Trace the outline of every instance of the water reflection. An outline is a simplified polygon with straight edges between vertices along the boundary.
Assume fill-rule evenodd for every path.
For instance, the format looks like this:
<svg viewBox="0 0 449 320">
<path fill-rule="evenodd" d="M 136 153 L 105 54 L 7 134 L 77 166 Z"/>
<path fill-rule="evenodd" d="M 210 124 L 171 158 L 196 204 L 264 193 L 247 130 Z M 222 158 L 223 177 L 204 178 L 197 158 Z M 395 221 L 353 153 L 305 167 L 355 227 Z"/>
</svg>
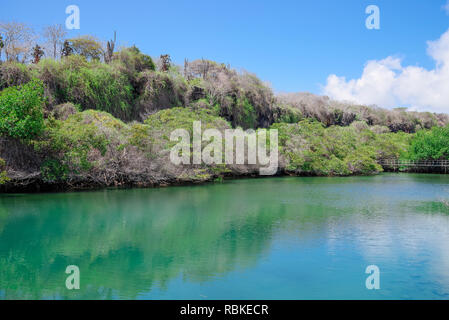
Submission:
<svg viewBox="0 0 449 320">
<path fill-rule="evenodd" d="M 306 272 L 317 279 L 336 278 L 336 271 L 343 275 L 341 281 L 347 281 L 348 293 L 332 286 L 332 280 L 321 285 L 328 293 L 320 298 L 359 297 L 364 288 L 358 288 L 353 273 L 370 261 L 388 266 L 393 274 L 411 271 L 399 281 L 404 281 L 418 272 L 431 284 L 426 290 L 444 296 L 447 292 L 449 280 L 448 216 L 429 205 L 444 181 L 410 175 L 386 175 L 381 177 L 333 178 L 289 178 L 235 181 L 216 185 L 146 190 L 114 190 L 85 193 L 31 195 L 2 195 L 0 199 L 0 299 L 67 299 L 78 298 L 100 299 L 156 297 L 151 293 L 174 291 L 174 279 L 181 283 L 195 283 L 211 285 L 236 272 L 242 273 L 245 280 L 271 262 L 287 270 L 290 277 L 302 279 Z M 285 277 L 262 272 L 260 282 L 269 282 L 281 295 L 277 298 L 314 298 L 308 287 L 286 287 L 284 292 L 281 287 Z M 68 291 L 65 287 L 66 265 L 78 265 L 81 271 L 81 291 Z M 273 257 L 286 248 L 300 257 L 297 265 Z M 399 290 L 385 291 L 387 296 L 399 294 Z M 317 257 L 310 262 L 307 255 Z M 253 292 L 263 297 L 263 292 Z"/>
</svg>

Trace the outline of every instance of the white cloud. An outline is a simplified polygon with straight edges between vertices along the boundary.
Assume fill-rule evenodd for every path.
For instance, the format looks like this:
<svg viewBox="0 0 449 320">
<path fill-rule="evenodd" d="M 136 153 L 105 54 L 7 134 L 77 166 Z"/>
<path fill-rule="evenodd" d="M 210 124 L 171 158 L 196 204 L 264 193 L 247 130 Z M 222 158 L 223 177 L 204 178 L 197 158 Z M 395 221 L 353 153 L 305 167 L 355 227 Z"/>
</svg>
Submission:
<svg viewBox="0 0 449 320">
<path fill-rule="evenodd" d="M 415 66 L 402 66 L 401 59 L 390 56 L 382 60 L 375 60 L 367 62 L 360 78 L 348 80 L 344 77 L 339 77 L 333 74 L 328 77 L 323 93 L 334 99 L 352 101 L 363 104 L 375 104 L 382 107 L 389 108 L 403 106 L 407 106 L 414 110 L 440 112 L 449 113 L 449 29 L 437 40 L 427 42 L 427 52 L 435 60 L 435 69 L 429 70 Z"/>
</svg>

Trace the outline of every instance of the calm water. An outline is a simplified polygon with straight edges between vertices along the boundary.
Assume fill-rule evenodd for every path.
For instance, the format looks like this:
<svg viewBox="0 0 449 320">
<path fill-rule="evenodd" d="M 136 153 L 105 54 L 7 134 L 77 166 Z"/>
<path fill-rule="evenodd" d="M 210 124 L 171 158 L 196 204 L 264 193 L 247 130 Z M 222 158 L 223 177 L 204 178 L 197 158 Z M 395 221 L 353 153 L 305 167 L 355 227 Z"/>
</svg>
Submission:
<svg viewBox="0 0 449 320">
<path fill-rule="evenodd" d="M 385 174 L 373 177 L 327 178 L 277 178 L 233 181 L 212 185 L 158 189 L 114 190 L 80 193 L 27 195 L 0 195 L 0 299 L 88 299 L 377 299 L 449 299 L 449 211 L 437 200 L 449 197 L 449 176 L 401 174 Z M 65 287 L 65 267 L 76 264 L 81 270 L 81 291 L 68 291 Z M 380 290 L 367 290 L 365 268 L 374 263 L 381 271 Z"/>
</svg>

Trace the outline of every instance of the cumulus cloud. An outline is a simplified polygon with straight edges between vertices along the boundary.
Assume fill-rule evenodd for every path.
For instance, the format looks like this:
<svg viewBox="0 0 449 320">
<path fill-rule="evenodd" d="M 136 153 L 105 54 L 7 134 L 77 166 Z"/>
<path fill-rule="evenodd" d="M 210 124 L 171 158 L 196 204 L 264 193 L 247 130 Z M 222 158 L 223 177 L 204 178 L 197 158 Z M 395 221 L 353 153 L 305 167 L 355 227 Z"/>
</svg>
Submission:
<svg viewBox="0 0 449 320">
<path fill-rule="evenodd" d="M 368 105 L 375 104 L 381 107 L 388 108 L 406 106 L 412 110 L 440 112 L 449 113 L 449 29 L 438 40 L 427 42 L 427 52 L 435 62 L 435 67 L 431 70 L 416 66 L 403 66 L 400 58 L 390 56 L 382 60 L 374 60 L 366 63 L 362 75 L 359 79 L 348 79 L 333 74 L 328 77 L 326 86 L 324 88 L 324 93 L 334 99 L 350 101 Z"/>
</svg>

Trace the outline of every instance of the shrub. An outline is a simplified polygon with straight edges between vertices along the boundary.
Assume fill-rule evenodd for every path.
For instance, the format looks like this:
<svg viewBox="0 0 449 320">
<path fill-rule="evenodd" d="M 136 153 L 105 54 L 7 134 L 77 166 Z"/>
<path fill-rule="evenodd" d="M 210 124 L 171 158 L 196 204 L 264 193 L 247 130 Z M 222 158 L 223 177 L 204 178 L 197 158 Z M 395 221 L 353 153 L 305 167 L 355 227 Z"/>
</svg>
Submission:
<svg viewBox="0 0 449 320">
<path fill-rule="evenodd" d="M 48 159 L 43 162 L 43 163 L 41 167 L 41 173 L 42 179 L 46 182 L 53 182 L 66 180 L 68 176 L 69 170 L 67 166 L 67 165 L 62 164 L 58 159 Z"/>
<path fill-rule="evenodd" d="M 352 174 L 364 175 L 368 175 L 377 173 L 383 171 L 382 167 L 377 163 L 375 159 L 375 155 L 373 151 L 366 148 L 360 148 L 347 156 L 344 160 L 346 163 L 349 170 Z"/>
<path fill-rule="evenodd" d="M 161 130 L 169 133 L 176 129 L 186 129 L 192 134 L 193 121 L 202 121 L 202 129 L 213 128 L 219 129 L 222 128 L 230 128 L 229 124 L 222 118 L 215 116 L 213 112 L 207 109 L 197 109 L 183 108 L 179 107 L 160 111 L 159 112 L 148 117 L 148 119 L 144 122 L 149 126 L 151 130 Z"/>
<path fill-rule="evenodd" d="M 402 108 L 397 108 L 393 110 L 382 109 L 375 106 L 354 105 L 350 103 L 334 101 L 325 96 L 320 96 L 309 93 L 301 93 L 295 93 L 281 94 L 276 97 L 276 104 L 299 110 L 304 117 L 318 120 L 326 126 L 338 125 L 341 126 L 347 126 L 356 121 L 363 121 L 372 126 L 380 126 L 385 127 L 394 132 L 403 131 L 409 133 L 414 133 L 417 129 L 424 128 L 429 129 L 435 125 L 444 125 L 449 123 L 449 118 L 447 115 L 435 114 L 424 112 L 409 112 Z"/>
<path fill-rule="evenodd" d="M 60 120 L 66 120 L 70 115 L 75 114 L 80 111 L 80 107 L 71 103 L 64 103 L 66 104 L 61 104 L 54 107 L 52 111 L 53 116 L 57 119 Z"/>
<path fill-rule="evenodd" d="M 275 117 L 275 122 L 294 123 L 295 123 L 299 122 L 302 118 L 302 114 L 299 110 L 286 105 L 276 105 L 275 108 L 275 114 L 274 119 Z"/>
<path fill-rule="evenodd" d="M 26 65 L 16 62 L 7 62 L 3 63 L 0 63 L 0 90 L 8 87 L 21 85 L 25 84 L 31 80 L 31 73 Z"/>
<path fill-rule="evenodd" d="M 365 143 L 375 150 L 377 160 L 390 159 L 395 159 L 408 158 L 408 151 L 410 146 L 410 142 L 413 136 L 412 134 L 408 134 L 404 132 L 399 132 L 395 133 L 388 133 L 374 134 L 372 139 L 371 139 Z"/>
<path fill-rule="evenodd" d="M 47 96 L 51 105 L 53 106 L 70 102 L 80 106 L 81 110 L 93 109 L 107 111 L 115 116 L 125 120 L 130 120 L 131 110 L 134 100 L 134 89 L 127 77 L 120 69 L 113 65 L 104 64 L 97 61 L 88 62 L 83 56 L 77 55 L 64 57 L 61 61 L 55 61 L 51 59 L 45 59 L 33 67 L 33 74 L 44 82 Z"/>
<path fill-rule="evenodd" d="M 114 54 L 113 60 L 120 63 L 124 67 L 124 71 L 131 76 L 136 77 L 137 73 L 144 72 L 142 71 L 150 70 L 155 71 L 156 67 L 151 57 L 140 52 L 140 50 L 136 46 L 132 46 L 134 47 L 125 48 L 118 52 Z"/>
<path fill-rule="evenodd" d="M 137 147 L 139 150 L 144 151 L 151 149 L 151 140 L 149 134 L 149 126 L 144 124 L 138 123 L 133 123 L 129 129 L 128 144 Z"/>
<path fill-rule="evenodd" d="M 91 61 L 88 65 L 77 68 L 64 68 L 62 72 L 61 87 L 59 101 L 69 101 L 73 103 L 81 105 L 83 110 L 90 109 L 94 109 L 108 112 L 122 119 L 129 118 L 133 101 L 133 89 L 128 81 L 127 77 L 112 66 Z"/>
<path fill-rule="evenodd" d="M 275 116 L 272 107 L 274 99 L 272 90 L 264 83 L 254 75 L 246 72 L 238 72 L 223 64 L 219 64 L 215 62 L 202 59 L 187 63 L 185 67 L 185 74 L 190 84 L 203 88 L 210 105 L 216 105 L 220 107 L 220 115 L 230 122 L 233 127 L 243 127 L 244 129 L 270 126 L 274 122 Z"/>
<path fill-rule="evenodd" d="M 138 83 L 139 81 L 138 92 L 139 96 L 135 106 L 133 118 L 143 121 L 150 115 L 160 110 L 170 108 L 180 107 L 186 105 L 186 99 L 187 85 L 184 79 L 178 75 L 169 73 L 149 71 L 148 70 L 139 74 Z"/>
<path fill-rule="evenodd" d="M 243 97 L 238 99 L 235 108 L 239 110 L 239 112 L 235 112 L 236 116 L 235 123 L 243 127 L 244 128 L 251 128 L 253 129 L 257 127 L 257 115 L 254 107 L 249 101 L 247 97 Z"/>
<path fill-rule="evenodd" d="M 94 117 L 96 113 L 92 111 L 86 111 L 86 112 L 74 114 L 68 117 L 66 121 L 54 120 L 50 121 L 47 127 L 45 139 L 37 144 L 38 150 L 44 151 L 48 150 L 48 152 L 51 156 L 44 164 L 41 170 L 50 180 L 54 177 L 60 177 L 62 173 L 67 171 L 77 173 L 86 171 L 92 168 L 93 164 L 89 157 L 91 151 L 97 150 L 103 155 L 106 153 L 109 142 L 105 134 L 101 132 L 92 120 L 88 121 L 90 116 Z M 60 162 L 53 160 L 58 158 Z"/>
<path fill-rule="evenodd" d="M 0 158 L 0 185 L 4 184 L 9 181 L 10 181 L 10 179 L 7 175 L 6 168 L 6 164 L 4 160 L 5 159 Z"/>
<path fill-rule="evenodd" d="M 33 80 L 27 84 L 20 86 L 11 87 L 3 90 L 0 94 L 0 134 L 2 135 L 20 139 L 29 139 L 37 136 L 43 131 L 43 114 L 44 94 L 43 83 L 39 80 Z"/>
<path fill-rule="evenodd" d="M 381 139 L 363 125 L 357 129 L 358 125 L 347 127 L 334 126 L 327 128 L 321 123 L 315 120 L 305 119 L 296 124 L 277 123 L 271 127 L 278 130 L 280 151 L 287 162 L 285 166 L 286 171 L 304 174 L 343 176 L 354 174 L 373 174 L 383 170 L 377 162 L 379 156 L 378 141 L 382 141 L 384 145 L 389 147 L 388 154 L 399 154 L 401 149 L 400 144 L 404 139 L 398 138 L 396 142 L 392 136 L 385 136 Z"/>
<path fill-rule="evenodd" d="M 440 160 L 449 159 L 449 125 L 445 127 L 434 127 L 430 130 L 424 130 L 418 131 L 414 138 L 413 138 L 411 142 L 410 151 L 409 155 L 412 160 Z"/>
</svg>

